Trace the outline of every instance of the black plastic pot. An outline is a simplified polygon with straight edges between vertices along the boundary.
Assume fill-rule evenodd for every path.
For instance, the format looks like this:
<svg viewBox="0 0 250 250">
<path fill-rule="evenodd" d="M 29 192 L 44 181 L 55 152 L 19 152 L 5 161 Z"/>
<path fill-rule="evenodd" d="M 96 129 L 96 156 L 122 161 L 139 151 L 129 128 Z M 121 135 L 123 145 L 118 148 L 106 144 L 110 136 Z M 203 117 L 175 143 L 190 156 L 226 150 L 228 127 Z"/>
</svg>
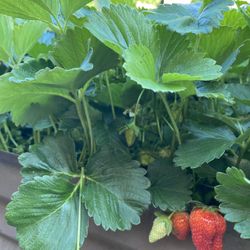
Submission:
<svg viewBox="0 0 250 250">
<path fill-rule="evenodd" d="M 88 250 L 195 250 L 195 249 L 190 238 L 185 241 L 177 241 L 174 237 L 170 237 L 153 244 L 148 244 L 148 236 L 153 219 L 153 215 L 152 212 L 147 212 L 143 215 L 141 224 L 133 227 L 132 231 L 120 232 L 106 232 L 100 227 L 95 226 L 91 221 L 89 235 L 84 245 L 83 249 Z M 14 228 L 7 225 L 4 219 L 4 208 L 9 201 L 12 193 L 16 191 L 21 179 L 19 172 L 19 167 L 16 155 L 7 153 L 0 152 L 0 250 L 15 250 L 19 249 L 17 242 L 15 239 L 16 236 Z M 230 225 L 224 241 L 224 250 L 246 250 L 250 249 L 250 240 L 244 240 L 240 239 L 238 234 L 234 232 L 231 225 Z"/>
</svg>

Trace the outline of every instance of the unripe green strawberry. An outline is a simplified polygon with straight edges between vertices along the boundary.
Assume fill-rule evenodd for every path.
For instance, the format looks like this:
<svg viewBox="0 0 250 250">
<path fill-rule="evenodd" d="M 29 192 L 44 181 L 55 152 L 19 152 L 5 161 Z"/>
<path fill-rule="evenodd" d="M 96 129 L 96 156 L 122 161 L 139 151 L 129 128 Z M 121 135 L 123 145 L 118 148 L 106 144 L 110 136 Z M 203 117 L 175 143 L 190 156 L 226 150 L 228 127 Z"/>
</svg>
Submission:
<svg viewBox="0 0 250 250">
<path fill-rule="evenodd" d="M 171 217 L 172 224 L 173 228 L 173 233 L 177 239 L 181 240 L 185 240 L 187 237 L 190 231 L 189 220 L 189 214 L 185 212 L 175 212 Z"/>
<path fill-rule="evenodd" d="M 139 154 L 139 162 L 142 164 L 140 165 L 147 166 L 152 163 L 153 163 L 155 159 L 153 157 L 149 152 L 145 151 L 141 151 Z"/>
<path fill-rule="evenodd" d="M 152 228 L 149 235 L 149 242 L 152 243 L 153 243 L 167 236 L 171 233 L 172 229 L 172 223 L 168 216 L 162 215 L 161 215 L 154 220 Z"/>
<path fill-rule="evenodd" d="M 133 128 L 129 128 L 125 130 L 125 136 L 126 142 L 129 147 L 133 145 L 135 141 L 136 137 L 136 136 L 135 132 Z"/>
</svg>

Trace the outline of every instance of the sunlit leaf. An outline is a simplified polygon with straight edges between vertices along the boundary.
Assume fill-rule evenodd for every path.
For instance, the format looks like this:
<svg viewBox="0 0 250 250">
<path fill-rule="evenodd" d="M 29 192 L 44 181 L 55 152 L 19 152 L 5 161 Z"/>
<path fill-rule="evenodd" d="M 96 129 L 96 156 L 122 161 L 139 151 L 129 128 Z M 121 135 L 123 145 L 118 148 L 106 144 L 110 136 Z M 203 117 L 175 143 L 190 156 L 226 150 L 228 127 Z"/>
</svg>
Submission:
<svg viewBox="0 0 250 250">
<path fill-rule="evenodd" d="M 202 8 L 202 3 L 182 4 L 171 4 L 160 5 L 157 10 L 148 11 L 149 13 L 148 18 L 152 19 L 161 24 L 167 25 L 171 30 L 184 34 L 187 33 L 195 33 L 193 34 L 207 33 L 211 32 L 213 28 L 219 27 L 221 19 L 223 18 L 223 12 L 227 11 L 229 7 L 234 2 L 230 0 L 215 0 L 210 2 Z"/>
</svg>

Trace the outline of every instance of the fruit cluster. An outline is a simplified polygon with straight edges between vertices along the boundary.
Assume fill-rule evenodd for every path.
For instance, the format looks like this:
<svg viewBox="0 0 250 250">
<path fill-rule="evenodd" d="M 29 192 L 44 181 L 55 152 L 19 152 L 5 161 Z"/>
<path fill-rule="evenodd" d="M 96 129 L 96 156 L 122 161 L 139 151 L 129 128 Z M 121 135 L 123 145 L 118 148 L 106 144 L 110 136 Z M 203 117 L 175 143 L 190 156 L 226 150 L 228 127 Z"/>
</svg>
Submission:
<svg viewBox="0 0 250 250">
<path fill-rule="evenodd" d="M 223 237 L 226 231 L 226 222 L 223 216 L 219 213 L 211 208 L 194 208 L 190 214 L 190 215 L 186 212 L 175 212 L 169 216 L 162 214 L 156 213 L 157 218 L 154 221 L 149 237 L 149 241 L 152 243 L 157 241 L 165 237 L 165 236 L 169 236 L 171 232 L 174 234 L 177 239 L 181 240 L 185 240 L 191 231 L 192 237 L 193 242 L 197 250 L 223 250 Z"/>
</svg>

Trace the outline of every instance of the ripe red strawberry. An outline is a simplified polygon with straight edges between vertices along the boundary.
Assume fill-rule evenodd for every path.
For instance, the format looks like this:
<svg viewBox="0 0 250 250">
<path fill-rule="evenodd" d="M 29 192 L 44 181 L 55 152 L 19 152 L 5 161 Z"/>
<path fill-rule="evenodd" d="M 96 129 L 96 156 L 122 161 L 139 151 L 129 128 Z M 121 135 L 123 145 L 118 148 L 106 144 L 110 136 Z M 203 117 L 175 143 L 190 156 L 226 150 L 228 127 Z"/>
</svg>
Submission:
<svg viewBox="0 0 250 250">
<path fill-rule="evenodd" d="M 190 226 L 192 234 L 192 239 L 194 244 L 197 249 L 198 250 L 212 250 L 212 245 L 216 232 L 216 227 L 214 223 L 214 214 L 207 210 L 203 209 L 196 209 L 191 212 L 190 217 Z"/>
<path fill-rule="evenodd" d="M 216 222 L 217 234 L 213 242 L 213 250 L 222 250 L 223 248 L 223 235 L 225 234 L 226 230 L 226 222 L 224 218 L 221 214 L 217 213 L 215 213 L 216 218 Z"/>
<path fill-rule="evenodd" d="M 222 250 L 223 248 L 223 237 L 219 236 L 216 236 L 214 239 L 213 244 L 213 248 L 211 249 L 216 250 Z"/>
<path fill-rule="evenodd" d="M 187 237 L 190 231 L 189 220 L 189 214 L 185 212 L 175 212 L 171 217 L 173 229 L 173 233 L 177 239 L 181 240 L 185 240 Z"/>
<path fill-rule="evenodd" d="M 197 250 L 223 250 L 223 236 L 226 230 L 226 223 L 223 216 L 218 213 L 208 209 L 202 208 L 197 208 L 191 212 L 190 217 L 190 227 L 191 229 L 193 242 Z"/>
</svg>

